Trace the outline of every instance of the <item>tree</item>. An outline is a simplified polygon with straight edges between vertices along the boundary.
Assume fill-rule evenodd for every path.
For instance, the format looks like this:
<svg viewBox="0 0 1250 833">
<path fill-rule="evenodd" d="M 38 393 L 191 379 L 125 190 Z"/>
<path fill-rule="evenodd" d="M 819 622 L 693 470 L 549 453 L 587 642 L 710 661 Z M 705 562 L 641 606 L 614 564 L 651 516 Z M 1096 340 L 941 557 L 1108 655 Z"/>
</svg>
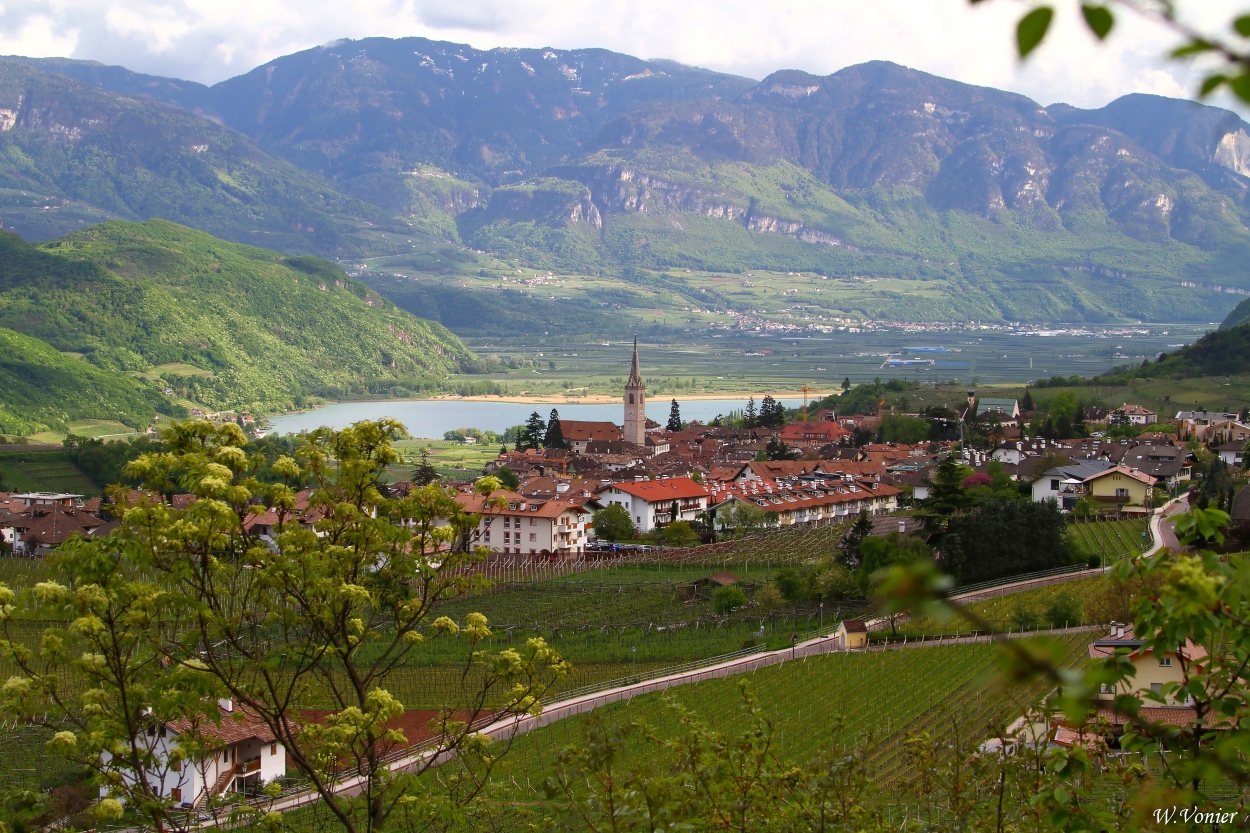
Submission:
<svg viewBox="0 0 1250 833">
<path fill-rule="evenodd" d="M 792 460 L 799 459 L 801 455 L 797 450 L 792 449 L 774 435 L 768 442 L 764 450 L 765 456 L 767 460 Z"/>
<path fill-rule="evenodd" d="M 421 486 L 427 486 L 437 481 L 438 477 L 437 471 L 430 461 L 428 448 L 422 449 L 420 462 L 412 471 L 411 478 L 414 485 Z"/>
<path fill-rule="evenodd" d="M 973 473 L 971 469 L 959 463 L 952 453 L 939 462 L 932 478 L 923 481 L 929 488 L 929 496 L 920 502 L 921 508 L 919 516 L 923 518 L 927 528 L 935 529 L 943 528 L 953 516 L 967 511 L 973 505 L 973 500 L 962 485 L 965 478 Z"/>
<path fill-rule="evenodd" d="M 472 612 L 461 622 L 431 615 L 436 606 L 481 588 L 464 569 L 480 555 L 447 551 L 447 545 L 477 524 L 448 490 L 432 484 L 390 500 L 377 487 L 384 470 L 401 459 L 393 444 L 403 426 L 387 420 L 359 423 L 341 431 L 322 428 L 302 437 L 293 457 L 284 457 L 272 467 L 283 481 L 265 484 L 253 477 L 262 459 L 244 452 L 245 438 L 235 424 L 177 423 L 163 434 L 166 452 L 141 456 L 127 468 L 147 491 L 112 502 L 119 528 L 106 538 L 73 541 L 60 560 L 61 575 L 30 597 L 25 615 L 60 621 L 38 651 L 7 651 L 19 674 L 2 692 L 8 712 L 58 725 L 58 748 L 95 771 L 115 796 L 162 828 L 181 824 L 170 800 L 153 793 L 148 774 L 154 764 L 147 728 L 185 719 L 194 725 L 219 719 L 215 697 L 227 697 L 257 720 L 285 747 L 287 760 L 344 833 L 383 830 L 397 807 L 446 804 L 423 773 L 437 760 L 428 757 L 406 773 L 384 766 L 386 753 L 407 739 L 386 725 L 405 710 L 390 688 L 398 668 L 417 664 L 429 641 L 459 641 L 475 683 L 448 694 L 434 733 L 445 752 L 486 773 L 493 762 L 471 732 L 471 721 L 488 713 L 524 715 L 568 668 L 540 638 L 504 655 L 483 649 L 490 632 L 485 617 Z M 296 523 L 293 483 L 313 482 L 307 505 L 314 524 Z M 278 516 L 270 541 L 261 541 L 248 519 L 268 507 Z M 175 485 L 199 498 L 185 507 L 171 508 L 159 497 Z M 359 791 L 339 792 L 333 784 L 346 768 L 360 779 Z M 83 674 L 86 691 L 56 685 L 59 674 Z M 332 706 L 324 718 L 312 722 L 305 715 L 316 703 Z M 189 743 L 186 762 L 216 750 Z M 7 619 L 6 589 L 0 586 L 0 618 Z M 477 488 L 493 492 L 499 481 L 485 477 Z"/>
<path fill-rule="evenodd" d="M 514 471 L 508 466 L 502 466 L 496 470 L 495 475 L 500 482 L 502 488 L 514 492 L 520 487 L 520 482 L 518 477 Z"/>
<path fill-rule="evenodd" d="M 840 561 L 853 568 L 858 566 L 861 561 L 860 545 L 872 532 L 872 522 L 869 513 L 865 510 L 861 510 L 854 523 L 843 538 L 840 555 Z"/>
<path fill-rule="evenodd" d="M 1022 413 L 1034 411 L 1036 407 L 1033 399 L 1031 395 L 1031 390 L 1026 386 L 1022 399 L 1020 401 L 1019 406 Z"/>
<path fill-rule="evenodd" d="M 546 434 L 547 426 L 537 411 L 534 411 L 527 420 L 518 439 L 518 450 L 528 450 L 542 448 L 544 439 Z"/>
<path fill-rule="evenodd" d="M 559 415 L 557 409 L 553 408 L 546 425 L 544 438 L 542 443 L 545 448 L 560 449 L 567 449 L 567 444 L 562 433 L 562 427 Z"/>
<path fill-rule="evenodd" d="M 665 428 L 670 431 L 678 431 L 682 430 L 682 423 L 680 413 L 679 404 L 677 400 L 673 399 L 671 404 L 669 417 Z"/>
<path fill-rule="evenodd" d="M 845 377 L 841 385 L 841 390 L 844 392 L 849 391 L 851 387 L 849 377 Z"/>
<path fill-rule="evenodd" d="M 1070 562 L 1070 551 L 1065 537 L 1066 527 L 1064 518 L 1053 501 L 1040 503 L 996 496 L 968 513 L 952 518 L 947 525 L 948 535 L 958 536 L 959 547 L 950 546 L 942 540 L 943 567 L 966 584 L 1064 566 Z"/>
<path fill-rule="evenodd" d="M 881 418 L 880 424 L 882 437 L 885 442 L 893 442 L 907 444 L 919 444 L 930 438 L 930 423 L 924 419 L 900 414 L 889 414 Z"/>
<path fill-rule="evenodd" d="M 747 602 L 746 594 L 742 588 L 735 584 L 719 587 L 712 593 L 712 605 L 714 612 L 722 615 L 745 606 Z"/>
<path fill-rule="evenodd" d="M 626 507 L 619 504 L 611 504 L 594 512 L 592 516 L 592 524 L 598 538 L 610 541 L 616 541 L 632 539 L 636 535 L 634 523 Z"/>
<path fill-rule="evenodd" d="M 785 425 L 785 418 L 784 407 L 774 400 L 771 395 L 765 395 L 761 402 L 758 423 L 761 427 L 770 428 L 779 428 Z"/>
<path fill-rule="evenodd" d="M 668 524 L 664 527 L 661 536 L 665 545 L 676 547 L 689 547 L 697 545 L 700 539 L 690 523 L 686 521 L 679 520 Z"/>
<path fill-rule="evenodd" d="M 752 395 L 748 400 L 745 413 L 745 417 L 744 428 L 750 429 L 757 426 L 757 416 L 755 400 Z"/>
</svg>

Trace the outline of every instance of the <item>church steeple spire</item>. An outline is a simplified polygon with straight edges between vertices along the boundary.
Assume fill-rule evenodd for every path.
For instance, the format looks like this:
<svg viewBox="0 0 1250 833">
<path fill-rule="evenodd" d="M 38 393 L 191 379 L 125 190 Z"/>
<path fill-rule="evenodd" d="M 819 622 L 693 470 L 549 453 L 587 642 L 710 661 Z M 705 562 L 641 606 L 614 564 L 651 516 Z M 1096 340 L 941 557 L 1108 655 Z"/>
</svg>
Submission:
<svg viewBox="0 0 1250 833">
<path fill-rule="evenodd" d="M 637 338 L 635 335 L 634 342 L 630 375 L 626 383 L 627 387 L 642 387 L 643 383 L 641 378 L 639 364 L 638 355 Z"/>
</svg>

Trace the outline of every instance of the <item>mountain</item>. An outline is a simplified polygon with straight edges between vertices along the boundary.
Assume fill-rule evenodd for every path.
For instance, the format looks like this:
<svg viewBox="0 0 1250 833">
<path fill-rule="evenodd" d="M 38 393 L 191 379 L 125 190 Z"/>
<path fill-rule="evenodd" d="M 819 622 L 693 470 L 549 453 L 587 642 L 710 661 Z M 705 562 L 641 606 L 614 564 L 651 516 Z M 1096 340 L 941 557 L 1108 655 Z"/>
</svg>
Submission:
<svg viewBox="0 0 1250 833">
<path fill-rule="evenodd" d="M 10 234 L 0 234 L 0 326 L 46 343 L 59 352 L 82 356 L 80 364 L 144 382 L 148 402 L 161 402 L 168 392 L 212 408 L 278 409 L 301 403 L 304 397 L 378 393 L 404 394 L 455 372 L 476 368 L 476 360 L 457 338 L 440 326 L 405 313 L 330 263 L 312 256 L 292 256 L 224 241 L 173 223 L 155 220 L 140 224 L 111 221 L 35 247 Z M 0 386 L 0 405 L 11 408 L 14 394 Z"/>
<path fill-rule="evenodd" d="M 820 315 L 912 320 L 1207 321 L 1233 304 L 1228 290 L 1250 289 L 1243 265 L 1250 254 L 1250 127 L 1231 111 L 1153 96 L 1126 96 L 1103 108 L 1043 107 L 1022 95 L 955 82 L 882 61 L 857 65 L 823 77 L 786 69 L 759 81 L 598 50 L 488 50 L 417 38 L 337 42 L 283 57 L 211 88 L 82 62 L 23 59 L 27 65 L 76 78 L 102 95 L 142 96 L 144 108 L 176 103 L 195 122 L 234 134 L 237 144 L 296 164 L 323 187 L 317 199 L 367 202 L 422 231 L 510 261 L 614 279 L 673 270 L 811 272 L 848 282 L 886 282 L 902 287 L 864 297 L 822 292 Z M 386 291 L 463 319 L 463 286 L 432 279 L 419 290 L 391 280 Z M 118 210 L 117 205 L 77 189 L 59 211 Z M 379 236 L 340 251 L 394 252 L 404 240 Z M 666 286 L 691 299 L 708 294 L 679 275 L 664 274 Z M 268 245 L 294 252 L 293 240 L 276 238 Z M 252 207 L 284 199 L 258 193 Z M 174 217 L 206 229 L 204 219 Z"/>
<path fill-rule="evenodd" d="M 194 226 L 223 238 L 287 251 L 345 255 L 358 251 L 363 241 L 371 251 L 383 251 L 400 241 L 387 241 L 384 234 L 410 235 L 409 228 L 378 207 L 345 197 L 323 178 L 274 157 L 237 132 L 163 102 L 131 98 L 8 60 L 0 60 L 0 216 L 5 226 L 33 239 L 47 239 L 110 218 L 141 220 L 156 217 Z"/>
<path fill-rule="evenodd" d="M 791 71 L 776 73 L 734 100 L 702 100 L 653 104 L 635 109 L 602 128 L 589 152 L 514 186 L 498 187 L 485 205 L 459 218 L 466 243 L 510 256 L 546 259 L 566 269 L 585 261 L 599 268 L 680 266 L 734 272 L 751 269 L 812 270 L 839 276 L 899 277 L 941 283 L 942 299 L 927 314 L 1006 320 L 1199 320 L 1232 302 L 1222 288 L 1250 286 L 1242 265 L 1250 251 L 1244 204 L 1249 181 L 1238 166 L 1246 125 L 1231 113 L 1181 103 L 1129 102 L 1084 116 L 1072 108 L 1056 108 L 1062 119 L 1023 96 L 964 84 L 877 61 L 821 77 Z M 1134 139 L 1134 133 L 1168 156 L 1170 163 Z M 889 316 L 888 302 L 869 314 Z M 561 248 L 572 256 L 551 257 Z"/>
<path fill-rule="evenodd" d="M 0 329 L 0 434 L 25 435 L 63 426 L 76 420 L 87 419 L 117 420 L 136 429 L 146 427 L 155 415 L 157 404 L 169 405 L 155 389 L 123 374 L 100 368 L 74 357 L 63 354 L 44 342 L 9 329 Z"/>
</svg>

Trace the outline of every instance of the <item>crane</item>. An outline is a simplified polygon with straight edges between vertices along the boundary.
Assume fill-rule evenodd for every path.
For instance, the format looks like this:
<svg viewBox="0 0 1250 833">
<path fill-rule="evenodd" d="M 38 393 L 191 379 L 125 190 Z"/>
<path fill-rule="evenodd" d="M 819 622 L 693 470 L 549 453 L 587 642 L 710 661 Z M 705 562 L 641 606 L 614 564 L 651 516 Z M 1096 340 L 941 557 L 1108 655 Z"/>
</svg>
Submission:
<svg viewBox="0 0 1250 833">
<path fill-rule="evenodd" d="M 802 421 L 807 422 L 808 420 L 808 394 L 817 392 L 808 387 L 806 383 L 804 382 L 801 388 L 803 396 Z"/>
</svg>

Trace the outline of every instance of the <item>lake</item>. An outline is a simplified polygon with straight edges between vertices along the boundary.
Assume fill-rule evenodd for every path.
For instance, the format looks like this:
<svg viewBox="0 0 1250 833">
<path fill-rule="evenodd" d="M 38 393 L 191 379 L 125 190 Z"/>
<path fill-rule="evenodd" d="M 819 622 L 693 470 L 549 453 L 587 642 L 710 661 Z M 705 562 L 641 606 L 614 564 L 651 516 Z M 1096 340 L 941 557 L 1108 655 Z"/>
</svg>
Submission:
<svg viewBox="0 0 1250 833">
<path fill-rule="evenodd" d="M 620 402 L 603 404 L 542 404 L 507 402 L 455 400 L 388 400 L 337 403 L 303 412 L 268 418 L 276 433 L 291 434 L 324 426 L 340 429 L 358 421 L 393 418 L 403 423 L 414 437 L 441 439 L 446 431 L 469 427 L 503 433 L 507 428 L 524 422 L 535 410 L 546 420 L 554 406 L 564 419 L 622 422 L 623 406 Z M 747 399 L 697 399 L 679 400 L 682 420 L 697 419 L 706 422 L 721 414 L 746 409 Z M 669 416 L 670 398 L 652 400 L 648 416 L 663 425 Z M 800 399 L 780 399 L 782 404 L 790 408 L 802 406 Z"/>
</svg>

